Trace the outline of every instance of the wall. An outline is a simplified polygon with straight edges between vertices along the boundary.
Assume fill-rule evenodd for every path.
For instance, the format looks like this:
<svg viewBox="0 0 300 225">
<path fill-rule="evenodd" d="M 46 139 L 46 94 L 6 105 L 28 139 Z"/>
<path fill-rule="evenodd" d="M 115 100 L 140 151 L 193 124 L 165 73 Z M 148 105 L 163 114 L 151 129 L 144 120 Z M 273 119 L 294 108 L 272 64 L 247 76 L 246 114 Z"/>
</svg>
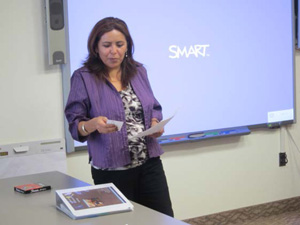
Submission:
<svg viewBox="0 0 300 225">
<path fill-rule="evenodd" d="M 165 146 L 163 147 L 166 153 L 162 157 L 168 180 L 176 218 L 185 219 L 262 203 L 298 196 L 300 192 L 300 152 L 286 132 L 282 131 L 284 139 L 280 135 L 280 130 L 273 130 L 255 129 L 250 135 L 244 136 Z M 0 145 L 19 142 L 64 138 L 61 73 L 59 66 L 47 66 L 46 33 L 43 22 L 44 15 L 43 1 L 31 0 L 9 0 L 2 3 L 0 9 L 0 25 L 1 29 L 0 42 L 0 61 L 1 65 L 0 80 L 0 100 L 1 104 L 0 117 Z M 87 152 L 77 152 L 67 156 L 68 174 L 92 184 Z M 284 149 L 287 153 L 289 161 L 286 167 L 278 167 L 278 156 L 282 139 L 284 143 Z M 298 146 L 300 146 L 300 124 L 288 125 L 288 130 L 292 135 Z M 300 55 L 297 51 L 296 60 L 297 100 L 300 96 L 299 70 L 300 62 Z M 299 108 L 299 100 L 296 107 Z M 299 119 L 299 111 L 296 115 Z"/>
<path fill-rule="evenodd" d="M 14 0 L 9 1 L 1 1 L 0 12 L 0 25 L 1 29 L 0 42 L 0 47 L 1 51 L 0 58 L 1 69 L 0 70 L 0 100 L 1 104 L 0 117 L 1 124 L 0 135 L 0 140 L 1 144 L 8 144 L 16 142 L 21 142 L 61 138 L 64 136 L 63 129 L 62 96 L 61 74 L 59 66 L 47 66 L 47 47 L 46 32 L 44 24 L 44 14 L 43 1 L 32 0 L 28 1 Z"/>
</svg>

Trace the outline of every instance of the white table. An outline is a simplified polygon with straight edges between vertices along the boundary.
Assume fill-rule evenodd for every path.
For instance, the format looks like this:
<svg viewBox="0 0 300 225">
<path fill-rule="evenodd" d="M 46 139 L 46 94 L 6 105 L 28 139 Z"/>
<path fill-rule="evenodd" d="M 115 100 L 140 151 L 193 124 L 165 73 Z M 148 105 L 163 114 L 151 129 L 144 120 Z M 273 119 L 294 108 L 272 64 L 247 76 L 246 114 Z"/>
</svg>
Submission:
<svg viewBox="0 0 300 225">
<path fill-rule="evenodd" d="M 65 174 L 56 171 L 54 172 L 50 172 L 24 176 L 2 179 L 0 179 L 0 223 L 4 225 L 61 225 L 71 224 L 98 225 L 166 225 L 170 224 L 175 225 L 181 225 L 188 224 L 133 202 L 134 207 L 134 211 L 83 219 L 77 220 L 73 220 L 63 213 L 55 208 L 55 190 L 77 187 L 87 186 L 88 184 Z M 26 194 L 16 193 L 13 188 L 15 186 L 35 182 L 40 182 L 51 185 L 52 189 L 50 190 L 36 193 Z"/>
</svg>

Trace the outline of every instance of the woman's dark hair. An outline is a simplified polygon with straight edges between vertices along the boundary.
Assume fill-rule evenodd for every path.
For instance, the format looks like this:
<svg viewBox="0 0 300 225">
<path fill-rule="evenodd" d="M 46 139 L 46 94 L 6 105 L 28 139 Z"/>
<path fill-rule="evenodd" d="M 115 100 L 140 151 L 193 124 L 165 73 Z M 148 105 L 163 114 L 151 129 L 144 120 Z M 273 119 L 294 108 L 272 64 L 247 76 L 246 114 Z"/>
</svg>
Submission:
<svg viewBox="0 0 300 225">
<path fill-rule="evenodd" d="M 84 65 L 88 68 L 90 72 L 95 74 L 101 79 L 105 80 L 107 78 L 108 74 L 107 68 L 98 55 L 96 51 L 98 44 L 99 40 L 101 39 L 102 35 L 113 30 L 117 30 L 122 33 L 125 37 L 127 42 L 127 55 L 121 64 L 121 70 L 122 74 L 121 81 L 123 86 L 127 86 L 132 77 L 136 74 L 137 70 L 136 66 L 141 65 L 133 59 L 134 45 L 126 23 L 122 20 L 117 18 L 111 17 L 107 17 L 97 22 L 93 28 L 89 36 L 88 41 L 88 51 L 89 53 Z"/>
</svg>

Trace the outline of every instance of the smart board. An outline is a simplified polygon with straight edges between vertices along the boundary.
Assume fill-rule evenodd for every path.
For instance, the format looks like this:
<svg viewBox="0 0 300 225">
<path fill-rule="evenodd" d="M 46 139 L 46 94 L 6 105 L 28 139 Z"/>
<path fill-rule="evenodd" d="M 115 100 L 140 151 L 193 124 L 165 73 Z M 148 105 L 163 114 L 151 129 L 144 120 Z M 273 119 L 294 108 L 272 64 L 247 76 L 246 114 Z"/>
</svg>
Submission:
<svg viewBox="0 0 300 225">
<path fill-rule="evenodd" d="M 276 123 L 292 123 L 295 119 L 294 88 L 294 16 L 293 1 L 271 0 L 253 0 L 249 1 L 231 0 L 200 0 L 196 1 L 164 0 L 141 1 L 133 0 L 124 1 L 116 0 L 114 2 L 98 0 L 73 0 L 67 2 L 67 9 L 69 60 L 69 76 L 80 67 L 87 56 L 87 38 L 94 24 L 102 18 L 110 16 L 121 18 L 127 23 L 134 42 L 135 48 L 134 58 L 145 65 L 154 94 L 162 106 L 164 117 L 169 117 L 178 109 L 175 117 L 165 128 L 164 138 L 190 134 L 205 131 L 238 127 L 264 126 Z"/>
</svg>

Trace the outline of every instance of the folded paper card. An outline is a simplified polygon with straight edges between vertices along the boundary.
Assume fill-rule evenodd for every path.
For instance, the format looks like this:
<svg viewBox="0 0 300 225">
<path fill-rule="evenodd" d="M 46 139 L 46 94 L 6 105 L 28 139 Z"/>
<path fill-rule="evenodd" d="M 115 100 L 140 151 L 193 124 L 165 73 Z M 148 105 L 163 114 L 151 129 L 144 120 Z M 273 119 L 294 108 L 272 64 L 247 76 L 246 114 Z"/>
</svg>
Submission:
<svg viewBox="0 0 300 225">
<path fill-rule="evenodd" d="M 123 122 L 121 121 L 111 120 L 107 120 L 107 124 L 112 124 L 116 126 L 117 126 L 118 130 L 119 131 L 120 131 L 123 125 Z"/>
</svg>

